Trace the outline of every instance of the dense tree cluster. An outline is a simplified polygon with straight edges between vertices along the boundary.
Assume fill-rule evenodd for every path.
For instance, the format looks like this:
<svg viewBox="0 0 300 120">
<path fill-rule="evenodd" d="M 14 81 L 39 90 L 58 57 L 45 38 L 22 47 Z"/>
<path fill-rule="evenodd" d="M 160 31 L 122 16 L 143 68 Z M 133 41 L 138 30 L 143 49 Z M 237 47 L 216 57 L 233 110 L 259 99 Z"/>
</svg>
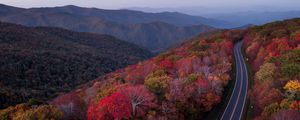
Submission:
<svg viewBox="0 0 300 120">
<path fill-rule="evenodd" d="M 135 45 L 122 41 L 110 36 L 73 32 L 56 28 L 33 28 L 4 23 L 0 23 L 0 104 L 0 108 L 2 108 L 22 102 L 25 102 L 31 98 L 34 98 L 42 100 L 47 100 L 56 96 L 61 92 L 66 92 L 71 90 L 78 86 L 96 78 L 104 74 L 137 62 L 145 59 L 151 57 L 151 53 Z"/>
<path fill-rule="evenodd" d="M 252 68 L 255 73 L 254 81 L 254 85 L 250 92 L 250 97 L 253 108 L 253 114 L 256 119 L 278 119 L 291 120 L 298 119 L 300 115 L 299 111 L 300 109 L 299 103 L 300 99 L 300 38 L 299 40 L 300 32 L 300 19 L 293 19 L 291 20 L 281 21 L 267 24 L 262 26 L 259 26 L 248 29 L 245 38 L 245 50 L 247 55 L 251 62 Z"/>
</svg>

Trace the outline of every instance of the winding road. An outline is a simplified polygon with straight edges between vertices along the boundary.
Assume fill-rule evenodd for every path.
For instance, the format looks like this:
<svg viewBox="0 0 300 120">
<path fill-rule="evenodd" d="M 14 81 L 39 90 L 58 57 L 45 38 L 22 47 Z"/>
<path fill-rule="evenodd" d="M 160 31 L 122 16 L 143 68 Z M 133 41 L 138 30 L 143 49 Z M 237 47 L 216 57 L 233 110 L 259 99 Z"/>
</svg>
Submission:
<svg viewBox="0 0 300 120">
<path fill-rule="evenodd" d="M 242 41 L 239 42 L 234 45 L 234 53 L 236 64 L 236 79 L 233 91 L 232 90 L 232 94 L 224 111 L 220 120 L 241 120 L 244 112 L 245 112 L 244 108 L 246 108 L 245 104 L 246 104 L 247 95 L 248 87 L 248 74 L 246 66 L 241 50 L 242 45 Z"/>
</svg>

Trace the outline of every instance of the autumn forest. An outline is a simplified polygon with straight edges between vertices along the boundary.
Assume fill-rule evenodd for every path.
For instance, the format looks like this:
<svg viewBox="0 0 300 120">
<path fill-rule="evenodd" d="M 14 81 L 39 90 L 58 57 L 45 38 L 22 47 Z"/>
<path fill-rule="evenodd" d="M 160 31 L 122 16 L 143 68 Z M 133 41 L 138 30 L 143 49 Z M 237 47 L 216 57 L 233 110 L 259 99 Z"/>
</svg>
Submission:
<svg viewBox="0 0 300 120">
<path fill-rule="evenodd" d="M 173 12 L 154 13 L 141 12 L 132 10 L 105 10 L 93 8 L 82 8 L 75 6 L 40 8 L 19 8 L 0 4 L 0 120 L 209 120 L 213 119 L 228 120 L 242 119 L 249 120 L 300 120 L 300 18 L 279 20 L 259 25 L 249 25 L 236 27 L 222 20 L 212 19 Z"/>
</svg>

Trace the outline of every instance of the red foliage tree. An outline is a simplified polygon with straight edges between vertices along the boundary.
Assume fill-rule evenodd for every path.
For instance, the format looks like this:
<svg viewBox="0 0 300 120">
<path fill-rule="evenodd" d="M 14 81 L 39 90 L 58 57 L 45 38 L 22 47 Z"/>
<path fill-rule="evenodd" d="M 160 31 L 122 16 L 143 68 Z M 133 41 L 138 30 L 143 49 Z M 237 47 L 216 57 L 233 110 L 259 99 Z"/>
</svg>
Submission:
<svg viewBox="0 0 300 120">
<path fill-rule="evenodd" d="M 226 40 L 228 41 L 224 41 L 222 44 L 221 42 L 222 46 L 221 51 L 226 51 L 227 55 L 231 55 L 233 52 L 232 53 L 233 48 L 233 44 L 232 41 Z"/>
<path fill-rule="evenodd" d="M 265 48 L 267 48 L 266 51 L 269 52 L 275 53 L 279 53 L 286 50 L 289 50 L 290 48 L 288 41 L 288 39 L 283 38 L 281 39 L 273 39 L 273 41 Z"/>
<path fill-rule="evenodd" d="M 256 83 L 253 88 L 250 92 L 250 100 L 253 101 L 254 107 L 253 115 L 256 116 L 260 115 L 260 114 L 264 109 L 264 108 L 272 103 L 279 102 L 283 99 L 283 95 L 278 89 L 272 88 L 271 89 L 273 82 L 271 81 L 267 81 L 261 84 L 258 84 Z"/>
<path fill-rule="evenodd" d="M 124 95 L 118 92 L 117 92 L 109 96 L 108 96 L 99 101 L 99 103 L 97 104 L 91 104 L 89 108 L 88 107 L 87 118 L 89 120 L 110 120 L 114 119 L 115 120 L 129 119 L 131 118 L 131 114 L 132 112 L 130 100 Z"/>
<path fill-rule="evenodd" d="M 271 52 L 276 50 L 277 46 L 277 42 L 271 42 L 271 43 L 266 46 L 268 47 L 266 47 L 268 52 Z"/>
<path fill-rule="evenodd" d="M 208 43 L 207 40 L 203 39 L 199 41 L 199 45 L 203 45 Z"/>
<path fill-rule="evenodd" d="M 197 89 L 198 94 L 206 93 L 209 88 L 209 84 L 208 80 L 200 79 L 198 79 L 196 84 L 198 88 Z"/>
<path fill-rule="evenodd" d="M 262 65 L 265 59 L 265 56 L 269 53 L 266 52 L 264 48 L 260 48 L 258 53 L 257 54 L 253 64 L 252 63 L 252 68 L 255 72 L 256 71 L 258 70 L 260 65 Z"/>
<path fill-rule="evenodd" d="M 160 61 L 159 66 L 163 68 L 170 69 L 174 68 L 173 67 L 173 62 L 172 61 L 168 59 L 163 59 L 165 60 Z"/>
<path fill-rule="evenodd" d="M 260 49 L 260 44 L 257 42 L 251 42 L 253 43 L 249 44 L 248 48 L 247 46 L 245 53 L 246 52 L 247 56 L 251 62 L 252 61 L 255 59 L 255 58 L 257 54 Z"/>
<path fill-rule="evenodd" d="M 201 59 L 198 57 L 194 56 L 189 59 L 191 59 L 193 72 L 199 72 L 199 67 L 202 63 Z"/>
<path fill-rule="evenodd" d="M 156 106 L 154 97 L 143 85 L 135 86 L 130 85 L 114 93 L 110 96 L 108 96 L 99 101 L 99 103 L 90 105 L 87 116 L 88 120 L 99 120 L 114 119 L 116 120 L 133 118 L 140 117 L 144 116 L 149 108 L 153 108 Z"/>
<path fill-rule="evenodd" d="M 143 81 L 147 75 L 154 71 L 157 66 L 151 62 L 147 61 L 149 62 L 146 62 L 142 65 L 135 65 L 132 69 L 128 69 L 127 72 L 128 72 L 127 75 L 126 80 L 130 82 L 130 83 L 137 84 L 141 84 L 145 81 Z"/>
<path fill-rule="evenodd" d="M 192 61 L 190 58 L 184 58 L 182 59 L 177 61 L 175 65 L 175 67 L 177 70 L 179 74 L 177 75 L 180 77 L 187 77 L 187 75 L 192 73 L 193 72 Z"/>
<path fill-rule="evenodd" d="M 225 57 L 227 56 L 225 51 L 220 51 L 220 53 L 219 51 L 220 55 L 215 53 L 211 54 L 210 55 L 211 60 L 212 64 L 213 65 L 218 64 L 219 60 L 221 57 L 222 56 L 226 56 Z M 222 54 L 223 55 L 221 55 L 221 54 Z"/>
<path fill-rule="evenodd" d="M 182 56 L 183 57 L 188 55 L 188 53 L 185 47 L 181 47 L 179 48 L 174 50 L 175 54 L 175 55 Z"/>
<path fill-rule="evenodd" d="M 262 108 L 265 108 L 266 106 L 272 104 L 270 103 L 279 102 L 283 99 L 283 96 L 281 92 L 277 89 L 272 88 L 272 89 L 267 92 L 266 93 L 268 94 L 261 96 L 261 97 L 258 102 L 259 102 L 259 106 Z"/>
<path fill-rule="evenodd" d="M 143 85 L 138 85 L 140 86 L 128 86 L 124 89 L 120 90 L 120 94 L 121 93 L 127 97 L 130 101 L 132 110 L 131 109 L 133 117 L 140 117 L 145 115 L 145 113 L 148 109 L 156 106 L 155 102 L 155 98 L 154 97 Z"/>
<path fill-rule="evenodd" d="M 300 41 L 300 33 L 296 35 L 295 39 L 296 41 Z"/>
<path fill-rule="evenodd" d="M 210 111 L 213 107 L 215 105 L 219 103 L 220 103 L 221 99 L 221 97 L 212 92 L 207 92 L 209 93 L 204 94 L 200 100 L 200 104 L 204 107 L 205 110 L 203 111 Z"/>
<path fill-rule="evenodd" d="M 279 39 L 277 49 L 281 50 L 279 51 L 283 51 L 290 50 L 291 49 L 288 42 L 289 40 L 286 38 L 281 38 L 283 39 Z"/>
<path fill-rule="evenodd" d="M 294 101 L 290 104 L 289 108 L 293 110 L 300 110 L 300 101 Z"/>
<path fill-rule="evenodd" d="M 250 101 L 253 101 L 253 105 L 254 107 L 253 112 L 253 116 L 257 116 L 260 115 L 260 114 L 263 110 L 265 108 L 260 106 L 258 101 L 263 97 L 264 97 L 264 93 L 265 93 L 268 91 L 266 90 L 270 88 L 270 82 L 266 82 L 262 84 L 255 84 L 249 93 L 250 99 Z"/>
<path fill-rule="evenodd" d="M 293 48 L 296 48 L 300 43 L 300 34 L 296 34 L 298 35 L 295 35 L 294 40 L 289 41 L 289 45 Z"/>
</svg>

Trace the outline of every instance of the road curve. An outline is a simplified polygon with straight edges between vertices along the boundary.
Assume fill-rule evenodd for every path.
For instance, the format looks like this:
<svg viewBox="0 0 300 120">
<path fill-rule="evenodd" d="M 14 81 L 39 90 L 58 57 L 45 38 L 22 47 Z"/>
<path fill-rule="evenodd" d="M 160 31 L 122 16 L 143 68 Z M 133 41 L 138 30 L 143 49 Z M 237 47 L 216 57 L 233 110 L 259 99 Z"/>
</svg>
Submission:
<svg viewBox="0 0 300 120">
<path fill-rule="evenodd" d="M 243 115 L 246 102 L 247 97 L 248 85 L 248 74 L 246 66 L 241 50 L 242 45 L 242 41 L 239 42 L 234 45 L 234 53 L 236 64 L 236 79 L 233 91 L 228 103 L 224 111 L 220 120 L 241 120 Z"/>
</svg>

